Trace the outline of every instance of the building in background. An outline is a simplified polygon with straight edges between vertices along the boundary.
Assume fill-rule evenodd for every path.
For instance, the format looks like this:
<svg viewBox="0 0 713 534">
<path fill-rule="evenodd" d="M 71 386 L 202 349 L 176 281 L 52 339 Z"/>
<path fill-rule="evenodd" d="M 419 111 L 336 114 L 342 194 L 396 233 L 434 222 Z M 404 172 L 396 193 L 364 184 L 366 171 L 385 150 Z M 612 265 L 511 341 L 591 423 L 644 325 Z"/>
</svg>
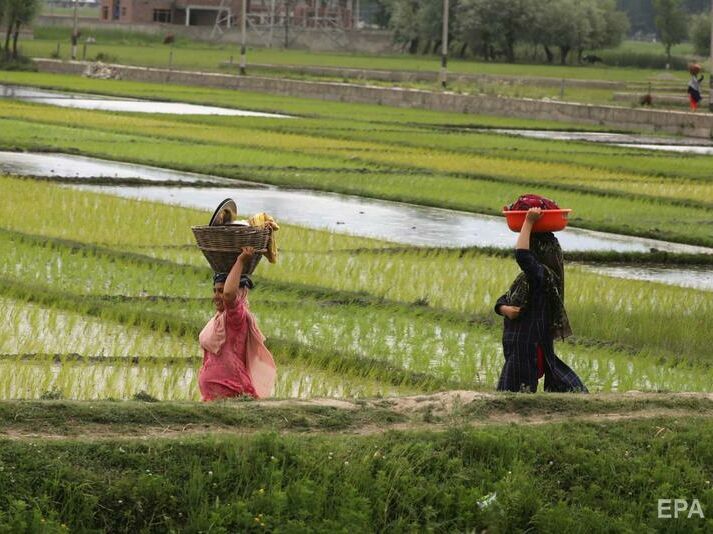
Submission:
<svg viewBox="0 0 713 534">
<path fill-rule="evenodd" d="M 242 7 L 241 1 L 246 1 L 247 19 L 249 26 L 256 29 L 274 27 L 341 29 L 350 29 L 358 27 L 353 14 L 359 7 L 359 0 L 293 0 L 289 1 L 265 0 L 101 0 L 100 13 L 100 21 L 133 24 L 168 24 L 188 26 L 214 26 L 218 24 L 228 28 L 239 25 Z"/>
</svg>

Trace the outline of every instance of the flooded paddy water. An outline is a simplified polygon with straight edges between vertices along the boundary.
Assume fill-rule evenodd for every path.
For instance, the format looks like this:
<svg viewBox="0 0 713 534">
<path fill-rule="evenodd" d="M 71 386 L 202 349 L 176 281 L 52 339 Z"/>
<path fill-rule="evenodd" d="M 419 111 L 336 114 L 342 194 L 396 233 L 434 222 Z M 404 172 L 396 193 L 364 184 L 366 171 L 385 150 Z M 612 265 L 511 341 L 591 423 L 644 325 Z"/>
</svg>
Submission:
<svg viewBox="0 0 713 534">
<path fill-rule="evenodd" d="M 471 247 L 488 247 L 511 248 L 516 235 L 508 229 L 503 217 L 494 216 L 330 193 L 273 187 L 246 190 L 239 187 L 216 187 L 112 186 L 78 185 L 78 189 L 110 193 L 118 196 L 211 210 L 225 197 L 235 198 L 242 213 L 267 211 L 280 220 L 302 226 L 382 239 L 397 243 L 420 246 Z M 649 252 L 653 248 L 667 252 L 696 253 L 713 253 L 709 248 L 593 231 L 569 227 L 557 235 L 564 249 L 575 251 Z"/>
<path fill-rule="evenodd" d="M 524 137 L 535 139 L 565 141 L 580 141 L 606 144 L 623 147 L 676 152 L 703 155 L 713 155 L 713 141 L 707 141 L 700 139 L 691 139 L 675 137 L 660 137 L 649 135 L 586 131 L 533 130 L 523 129 L 484 129 L 480 128 L 476 131 Z"/>
<path fill-rule="evenodd" d="M 514 234 L 507 227 L 501 217 L 332 193 L 290 189 L 172 170 L 69 155 L 0 152 L 0 173 L 74 180 L 105 178 L 108 185 L 75 185 L 78 189 L 102 192 L 128 198 L 147 200 L 211 211 L 225 197 L 234 197 L 242 213 L 268 212 L 280 220 L 297 225 L 381 239 L 414 246 L 481 247 L 509 248 L 514 241 Z M 698 253 L 713 254 L 713 249 L 650 239 L 592 231 L 570 227 L 557 234 L 564 248 L 571 251 L 647 252 L 653 249 L 675 253 Z M 699 270 L 661 267 L 610 267 L 601 265 L 596 267 L 597 272 L 612 276 L 647 280 L 702 289 L 711 290 L 713 271 L 708 268 Z M 150 184 L 138 186 L 132 184 L 110 185 L 113 180 L 119 181 L 137 178 Z"/>
<path fill-rule="evenodd" d="M 0 172 L 17 175 L 56 178 L 78 178 L 85 179 L 96 178 L 119 179 L 134 179 L 149 182 L 179 182 L 188 184 L 207 183 L 218 185 L 229 185 L 233 186 L 237 183 L 247 186 L 254 185 L 247 182 L 240 182 L 231 179 L 134 164 L 99 159 L 75 155 L 52 153 L 0 152 Z"/>
<path fill-rule="evenodd" d="M 165 102 L 114 97 L 108 97 L 97 95 L 54 91 L 21 86 L 0 84 L 0 98 L 33 102 L 62 107 L 81 109 L 139 113 L 152 113 L 186 115 L 212 115 L 275 118 L 292 118 L 286 115 L 260 112 L 183 103 L 179 102 Z"/>
</svg>

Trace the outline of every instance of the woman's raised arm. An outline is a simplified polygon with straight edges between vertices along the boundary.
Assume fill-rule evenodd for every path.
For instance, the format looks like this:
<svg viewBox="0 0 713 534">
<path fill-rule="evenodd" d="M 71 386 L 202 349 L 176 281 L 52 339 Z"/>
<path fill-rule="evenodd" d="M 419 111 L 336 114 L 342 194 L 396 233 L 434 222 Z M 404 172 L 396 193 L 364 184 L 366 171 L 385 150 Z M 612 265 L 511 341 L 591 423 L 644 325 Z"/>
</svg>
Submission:
<svg viewBox="0 0 713 534">
<path fill-rule="evenodd" d="M 223 300 L 226 306 L 232 306 L 237 297 L 241 275 L 243 274 L 245 267 L 252 258 L 255 253 L 254 247 L 244 247 L 230 271 L 225 282 L 223 290 Z"/>
<path fill-rule="evenodd" d="M 516 243 L 515 257 L 518 264 L 530 282 L 538 284 L 541 282 L 543 275 L 543 268 L 530 251 L 530 239 L 534 223 L 542 217 L 541 208 L 530 208 L 527 214 Z"/>
</svg>

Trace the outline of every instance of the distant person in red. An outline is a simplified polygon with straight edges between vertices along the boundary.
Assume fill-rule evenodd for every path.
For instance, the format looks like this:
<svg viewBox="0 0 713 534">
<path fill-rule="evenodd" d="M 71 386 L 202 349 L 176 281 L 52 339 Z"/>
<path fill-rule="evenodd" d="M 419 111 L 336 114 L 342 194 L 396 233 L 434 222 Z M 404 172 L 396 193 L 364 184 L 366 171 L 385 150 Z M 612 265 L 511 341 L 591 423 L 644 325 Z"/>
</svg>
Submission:
<svg viewBox="0 0 713 534">
<path fill-rule="evenodd" d="M 505 361 L 497 387 L 501 391 L 524 392 L 536 392 L 539 378 L 545 376 L 544 389 L 551 392 L 584 392 L 588 391 L 576 373 L 557 356 L 554 349 L 554 339 L 558 337 L 563 339 L 572 333 L 564 305 L 564 267 L 562 250 L 556 237 L 550 232 L 532 233 L 533 224 L 542 217 L 542 209 L 559 209 L 551 200 L 535 195 L 525 195 L 507 209 L 528 212 L 516 243 L 515 258 L 521 270 L 508 291 L 496 301 L 495 312 L 504 317 L 503 348 Z"/>
<path fill-rule="evenodd" d="M 248 308 L 247 295 L 253 284 L 249 276 L 243 273 L 255 252 L 252 247 L 245 247 L 242 251 L 229 273 L 215 273 L 213 280 L 213 299 L 216 309 L 216 314 L 206 325 L 199 335 L 199 341 L 204 353 L 203 367 L 200 369 L 198 381 L 203 401 L 244 395 L 259 398 L 270 396 L 275 382 L 276 368 L 272 355 L 265 345 L 264 338 Z"/>
<path fill-rule="evenodd" d="M 691 75 L 688 85 L 687 91 L 689 96 L 690 108 L 692 111 L 696 111 L 701 100 L 700 84 L 704 79 L 703 75 L 699 75 L 701 71 L 701 66 L 697 64 L 691 64 L 689 67 L 689 72 Z"/>
</svg>

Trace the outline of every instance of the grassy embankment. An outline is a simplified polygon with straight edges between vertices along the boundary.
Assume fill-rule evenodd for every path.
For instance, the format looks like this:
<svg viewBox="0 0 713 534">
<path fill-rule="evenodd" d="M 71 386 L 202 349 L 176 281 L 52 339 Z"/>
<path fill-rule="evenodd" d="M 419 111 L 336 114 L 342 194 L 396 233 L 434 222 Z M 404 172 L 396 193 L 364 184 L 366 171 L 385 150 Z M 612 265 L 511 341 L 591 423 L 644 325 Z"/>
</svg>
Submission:
<svg viewBox="0 0 713 534">
<path fill-rule="evenodd" d="M 259 64 L 282 65 L 306 65 L 388 70 L 429 71 L 438 72 L 439 57 L 402 54 L 382 54 L 320 53 L 278 48 L 250 48 L 248 61 Z M 660 72 L 652 69 L 618 68 L 603 66 L 571 66 L 536 64 L 517 64 L 475 61 L 450 58 L 448 69 L 455 73 L 524 76 L 537 76 L 560 79 L 597 80 L 628 82 L 646 82 L 651 76 Z M 170 47 L 162 44 L 163 35 L 151 35 L 111 30 L 84 30 L 83 36 L 96 35 L 97 43 L 90 46 L 90 57 L 102 52 L 116 58 L 119 62 L 147 66 L 167 66 Z M 194 41 L 178 36 L 173 46 L 175 67 L 216 69 L 232 55 L 237 58 L 240 46 L 223 43 L 214 44 Z M 23 51 L 30 56 L 48 57 L 56 48 L 57 42 L 67 41 L 67 29 L 47 27 L 35 30 L 35 40 L 23 42 Z M 660 49 L 663 56 L 663 47 L 637 43 L 628 43 L 621 50 L 639 53 L 652 53 Z M 690 55 L 690 46 L 683 44 L 672 48 L 673 55 Z M 673 76 L 683 81 L 687 78 L 686 73 L 672 72 Z"/>
<path fill-rule="evenodd" d="M 641 92 L 650 81 L 656 94 L 668 92 L 677 84 L 685 90 L 686 71 L 666 71 L 666 76 L 661 78 L 662 69 L 629 67 L 595 66 L 570 66 L 535 64 L 513 64 L 485 62 L 452 58 L 449 62 L 449 70 L 454 74 L 479 74 L 502 76 L 551 78 L 565 81 L 565 89 L 529 79 L 526 83 L 483 79 L 473 82 L 451 80 L 449 89 L 457 92 L 509 96 L 513 97 L 562 99 L 566 101 L 631 106 L 630 102 L 613 100 L 613 92 L 625 90 L 623 86 L 616 88 L 587 87 L 576 84 L 567 84 L 567 80 L 615 81 L 628 86 L 630 90 Z M 85 30 L 84 35 L 94 36 L 98 43 L 88 45 L 86 59 L 98 58 L 102 61 L 147 66 L 210 71 L 232 71 L 237 63 L 238 48 L 224 43 L 195 42 L 179 36 L 177 42 L 171 47 L 162 44 L 163 35 L 150 35 L 131 33 L 118 30 Z M 292 66 L 336 67 L 434 72 L 431 82 L 397 81 L 398 86 L 425 89 L 437 89 L 438 58 L 429 56 L 393 55 L 373 55 L 337 53 L 310 53 L 298 50 L 256 48 L 249 51 L 249 62 L 258 65 L 263 64 L 274 65 L 269 69 L 249 68 L 250 74 L 302 79 L 376 84 L 390 86 L 394 83 L 359 77 L 344 78 L 329 74 L 299 73 L 285 67 Z M 35 40 L 23 42 L 23 53 L 33 57 L 56 57 L 58 43 L 67 42 L 66 30 L 56 28 L 37 28 Z M 636 64 L 636 57 L 656 58 L 663 55 L 663 48 L 658 44 L 629 42 L 617 49 L 599 52 L 611 64 L 632 61 Z M 674 54 L 691 56 L 690 45 L 674 46 Z M 60 45 L 60 58 L 69 59 L 70 47 Z M 674 92 L 685 96 L 685 91 L 679 90 Z M 228 66 L 232 58 L 233 68 Z"/>
<path fill-rule="evenodd" d="M 576 417 L 586 414 L 594 403 L 559 397 L 501 397 L 496 401 L 478 400 L 457 406 L 447 416 L 461 422 L 440 433 L 414 430 L 381 433 L 379 429 L 440 418 L 426 407 L 407 415 L 386 404 L 346 408 L 227 404 L 216 406 L 122 403 L 0 403 L 0 416 L 16 439 L 0 441 L 0 480 L 6 488 L 0 526 L 12 531 L 27 530 L 39 532 L 173 530 L 229 532 L 294 532 L 412 531 L 416 530 L 459 531 L 626 532 L 630 531 L 705 532 L 711 528 L 711 518 L 657 519 L 658 499 L 698 499 L 707 517 L 713 505 L 712 475 L 710 402 L 655 399 L 604 401 L 637 416 L 642 406 L 659 411 L 660 416 L 641 420 L 586 422 Z M 463 424 L 507 416 L 511 409 L 571 419 L 538 425 L 497 425 L 469 428 Z M 93 438 L 72 437 L 78 419 L 94 430 Z M 670 408 L 699 409 L 699 417 L 672 418 Z M 151 439 L 133 440 L 122 436 L 122 428 L 130 436 L 151 434 Z M 235 428 L 253 433 L 236 437 L 225 432 Z M 194 434 L 195 426 L 221 434 Z M 45 428 L 61 440 L 46 439 Z M 370 429 L 364 436 L 350 433 Z"/>
<path fill-rule="evenodd" d="M 107 92 L 179 99 L 302 114 L 299 120 L 202 117 L 132 116 L 60 109 L 21 103 L 3 102 L 0 111 L 4 135 L 0 134 L 1 147 L 64 151 L 157 165 L 290 186 L 314 188 L 493 214 L 510 198 L 527 189 L 535 189 L 575 209 L 572 223 L 581 227 L 711 246 L 712 242 L 707 227 L 713 200 L 707 157 L 664 153 L 583 143 L 532 140 L 449 128 L 456 123 L 478 126 L 505 125 L 506 121 L 458 115 L 294 100 L 222 91 L 83 80 L 77 89 L 98 88 Z M 68 86 L 74 78 L 4 73 L 1 80 Z"/>
</svg>

